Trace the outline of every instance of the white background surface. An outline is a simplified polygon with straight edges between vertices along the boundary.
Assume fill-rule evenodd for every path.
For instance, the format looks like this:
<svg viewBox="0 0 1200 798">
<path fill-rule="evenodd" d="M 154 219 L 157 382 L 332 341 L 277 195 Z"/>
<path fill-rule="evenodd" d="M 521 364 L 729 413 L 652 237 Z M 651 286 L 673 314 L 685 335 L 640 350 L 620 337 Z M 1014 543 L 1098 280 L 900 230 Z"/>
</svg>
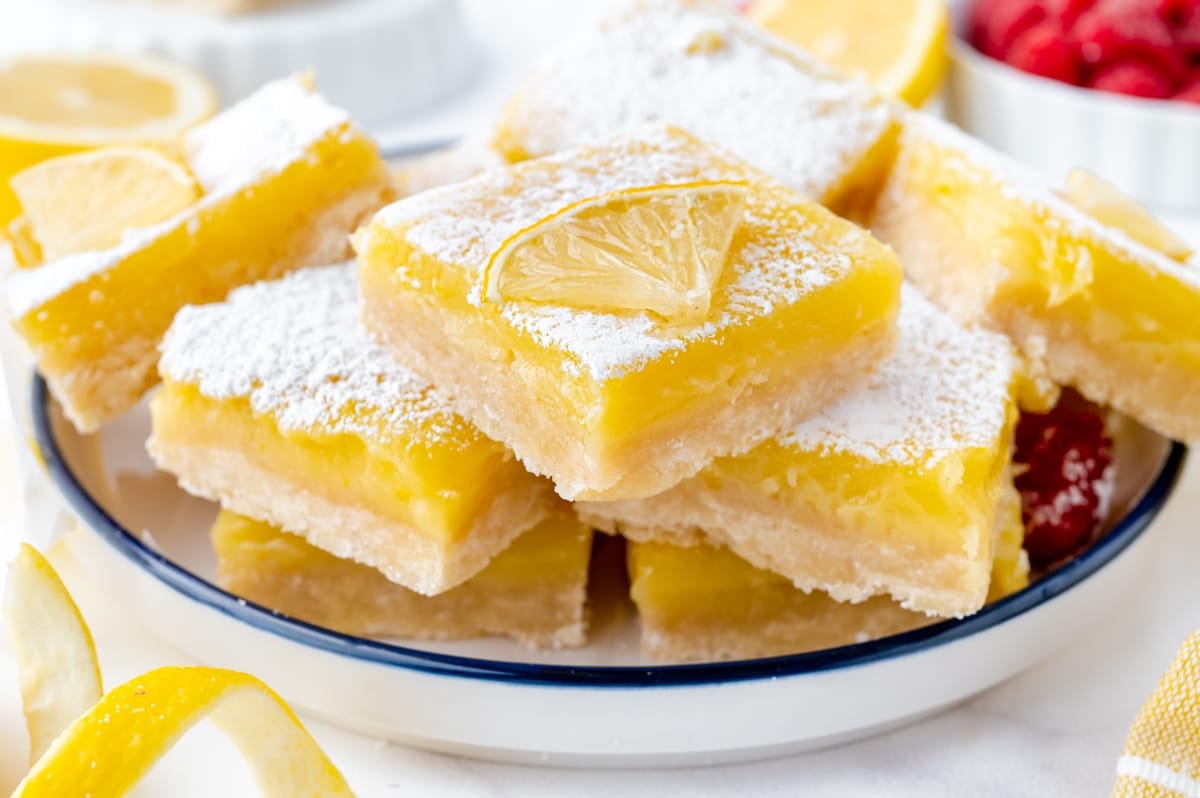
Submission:
<svg viewBox="0 0 1200 798">
<path fill-rule="evenodd" d="M 1093 796 L 1107 794 L 1126 730 L 1183 639 L 1200 625 L 1200 528 L 1200 466 L 1188 469 L 1174 499 L 1150 533 L 1157 546 L 1157 563 L 1138 592 L 1101 629 L 1081 630 L 1076 642 L 1042 665 L 948 713 L 885 736 L 821 753 L 740 766 L 686 771 L 586 771 L 531 769 L 471 761 L 403 749 L 310 722 L 310 727 L 361 796 L 418 795 L 478 796 L 723 795 L 743 797 L 796 795 L 993 796 Z M 416 140 L 449 136 L 486 112 L 525 63 L 570 23 L 584 4 L 536 0 L 467 0 L 468 13 L 490 58 L 484 81 L 468 100 L 437 111 L 405 129 L 388 131 L 389 140 Z M 146 637 L 126 621 L 121 608 L 106 600 L 101 582 L 87 580 L 68 550 L 58 547 L 52 554 L 91 625 L 100 650 L 107 685 L 115 685 L 153 666 L 183 662 L 183 656 Z M 139 796 L 255 795 L 247 774 L 223 738 L 201 726 L 142 784 Z M 26 748 L 10 648 L 0 635 L 0 794 L 7 794 L 24 769 Z M 0 406 L 0 544 L 6 554 L 19 536 L 41 538 L 46 529 L 16 528 L 14 508 L 21 499 L 14 473 L 18 438 Z M 1171 220 L 1200 246 L 1200 215 Z M 470 712 L 470 707 L 446 706 L 446 712 Z M 804 707 L 780 707 L 780 711 L 803 712 Z"/>
</svg>

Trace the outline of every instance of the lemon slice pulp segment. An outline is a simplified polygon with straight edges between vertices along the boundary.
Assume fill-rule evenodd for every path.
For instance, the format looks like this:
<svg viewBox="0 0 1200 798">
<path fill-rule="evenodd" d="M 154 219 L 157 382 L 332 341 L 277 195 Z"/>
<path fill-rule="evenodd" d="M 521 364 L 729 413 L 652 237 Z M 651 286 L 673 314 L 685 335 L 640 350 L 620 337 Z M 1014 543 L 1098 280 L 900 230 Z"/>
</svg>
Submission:
<svg viewBox="0 0 1200 798">
<path fill-rule="evenodd" d="M 738 181 L 699 181 L 685 184 L 628 189 L 577 202 L 511 236 L 491 257 L 484 271 L 483 296 L 489 301 L 529 300 L 604 310 L 650 311 L 670 321 L 690 321 L 703 318 L 710 309 L 712 293 L 722 271 L 743 213 L 748 187 Z"/>
<path fill-rule="evenodd" d="M 89 795 L 95 798 L 116 798 L 127 793 L 188 729 L 207 716 L 232 739 L 252 769 L 262 795 L 268 798 L 336 798 L 353 795 L 346 781 L 284 701 L 260 681 L 244 673 L 205 667 L 164 667 L 141 675 L 110 691 L 85 714 L 76 720 L 54 743 L 18 787 L 12 798 L 47 798 L 66 795 Z"/>
<path fill-rule="evenodd" d="M 102 693 L 101 676 L 92 637 L 75 603 L 50 563 L 35 548 L 22 543 L 15 559 L 9 568 L 3 602 L 4 618 L 16 653 L 21 695 L 31 748 L 31 761 L 36 761 L 64 729 L 99 700 Z"/>
<path fill-rule="evenodd" d="M 104 249 L 117 245 L 127 231 L 161 222 L 190 206 L 200 198 L 200 189 L 186 168 L 156 148 L 123 146 L 105 148 L 53 158 L 34 165 L 13 176 L 10 182 L 23 211 L 23 218 L 44 259 L 50 260 L 83 251 Z"/>
<path fill-rule="evenodd" d="M 1063 195 L 1071 203 L 1096 220 L 1121 230 L 1138 242 L 1179 261 L 1187 261 L 1193 253 L 1188 244 L 1158 222 L 1146 208 L 1122 193 L 1116 187 L 1085 170 L 1076 168 L 1069 173 Z"/>
</svg>

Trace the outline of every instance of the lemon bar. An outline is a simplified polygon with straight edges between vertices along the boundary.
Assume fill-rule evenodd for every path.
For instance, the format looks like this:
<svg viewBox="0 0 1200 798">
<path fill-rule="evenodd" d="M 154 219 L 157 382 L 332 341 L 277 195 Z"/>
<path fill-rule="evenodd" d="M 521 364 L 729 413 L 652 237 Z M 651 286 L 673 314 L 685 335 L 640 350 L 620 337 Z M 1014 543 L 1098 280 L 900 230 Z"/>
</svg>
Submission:
<svg viewBox="0 0 1200 798">
<path fill-rule="evenodd" d="M 678 544 L 705 540 L 724 545 L 757 567 L 779 573 L 804 591 L 822 590 L 841 601 L 858 601 L 886 593 L 908 609 L 943 616 L 961 616 L 977 611 L 987 598 L 999 504 L 1005 488 L 1012 489 L 1009 471 L 1018 372 L 1014 352 L 1002 336 L 982 330 L 965 330 L 906 284 L 903 294 L 896 351 L 863 387 L 740 456 L 718 458 L 701 473 L 661 495 L 635 501 L 583 503 L 578 508 L 584 520 L 636 539 L 662 540 L 669 533 Z"/>
<path fill-rule="evenodd" d="M 508 636 L 534 648 L 576 647 L 585 643 L 587 580 L 592 533 L 568 511 L 558 510 L 521 535 L 472 579 L 438 596 L 425 596 L 390 581 L 378 571 L 334 556 L 274 526 L 227 511 L 221 511 L 210 535 L 216 552 L 219 585 L 237 595 L 302 620 L 352 635 L 428 639 L 458 639 L 492 635 Z"/>
<path fill-rule="evenodd" d="M 728 150 L 807 196 L 817 199 L 840 213 L 849 213 L 879 186 L 890 160 L 898 127 L 892 107 L 864 83 L 840 77 L 791 44 L 773 36 L 728 10 L 727 4 L 705 0 L 646 0 L 627 4 L 607 18 L 559 44 L 529 75 L 499 117 L 495 145 L 511 160 L 543 156 L 595 142 L 652 121 L 676 125 Z"/>
<path fill-rule="evenodd" d="M 354 263 L 302 270 L 278 281 L 240 288 L 225 302 L 183 309 L 164 340 L 160 368 L 164 384 L 151 400 L 152 434 L 147 447 L 158 466 L 176 475 L 183 488 L 239 513 L 271 523 L 336 556 L 372 566 L 391 580 L 427 596 L 445 591 L 477 574 L 499 552 L 555 506 L 549 484 L 528 474 L 502 445 L 488 439 L 458 415 L 428 383 L 400 365 L 368 337 L 358 318 Z"/>
<path fill-rule="evenodd" d="M 840 603 L 821 591 L 803 592 L 782 576 L 753 566 L 726 548 L 703 543 L 687 547 L 663 542 L 629 542 L 627 555 L 632 597 L 638 609 L 642 628 L 642 649 L 649 658 L 671 662 L 709 661 L 766 657 L 830 648 L 882 638 L 932 623 L 930 616 L 904 609 L 896 602 L 880 595 L 858 603 Z M 991 601 L 1004 597 L 1028 585 L 1028 566 L 1021 547 L 1024 530 L 1021 520 L 1019 498 L 1010 484 L 998 520 L 998 552 L 992 568 Z"/>
<path fill-rule="evenodd" d="M 1062 197 L 1040 177 L 940 121 L 914 114 L 906 122 L 897 161 L 873 215 L 872 228 L 899 251 L 911 278 L 933 299 L 965 321 L 985 323 L 1007 334 L 1028 357 L 1043 361 L 1050 378 L 1074 387 L 1092 402 L 1110 405 L 1166 435 L 1185 440 L 1200 440 L 1200 416 L 1194 398 L 1200 391 L 1200 272 L 1141 244 L 1117 228 L 1102 224 Z"/>
<path fill-rule="evenodd" d="M 203 191 L 198 202 L 160 224 L 127 231 L 121 242 L 111 249 L 74 254 L 16 273 L 6 284 L 8 306 L 19 332 L 31 347 L 41 372 L 72 422 L 82 431 L 91 431 L 135 404 L 156 381 L 157 345 L 180 307 L 221 300 L 235 286 L 281 275 L 296 268 L 346 259 L 349 255 L 347 235 L 363 217 L 383 205 L 391 195 L 390 176 L 373 143 L 352 125 L 345 113 L 312 94 L 300 78 L 277 81 L 184 135 L 182 145 L 186 165 Z"/>
<path fill-rule="evenodd" d="M 712 457 L 747 447 L 800 420 L 856 384 L 893 347 L 902 273 L 895 256 L 870 235 L 733 158 L 674 128 L 657 126 L 598 145 L 523 163 L 399 201 L 380 212 L 355 237 L 366 326 L 415 370 L 452 393 L 456 407 L 487 435 L 510 446 L 528 469 L 552 478 L 561 496 L 570 499 L 622 499 L 654 495 L 700 470 Z M 619 303 L 606 281 L 648 251 L 703 250 L 684 230 L 704 237 L 709 228 L 689 217 L 664 222 L 636 198 L 696 213 L 698 186 L 744 189 L 744 208 L 724 221 L 734 225 L 719 275 L 696 314 L 677 317 L 623 307 L 585 306 L 604 292 L 605 302 Z M 492 300 L 485 282 L 512 241 L 525 242 L 541 228 L 550 242 L 537 265 L 549 271 L 573 258 L 578 262 L 542 282 L 547 298 Z M 572 235 L 586 226 L 600 243 Z M 656 265 L 667 271 L 679 265 L 666 256 Z M 568 283 L 579 295 L 563 296 Z"/>
</svg>

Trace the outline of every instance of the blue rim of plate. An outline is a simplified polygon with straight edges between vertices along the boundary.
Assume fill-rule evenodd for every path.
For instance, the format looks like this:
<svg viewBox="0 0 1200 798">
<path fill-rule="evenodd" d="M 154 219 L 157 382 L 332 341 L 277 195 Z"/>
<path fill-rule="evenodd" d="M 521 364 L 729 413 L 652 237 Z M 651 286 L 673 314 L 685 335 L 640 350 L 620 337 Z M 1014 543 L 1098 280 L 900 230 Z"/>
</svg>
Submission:
<svg viewBox="0 0 1200 798">
<path fill-rule="evenodd" d="M 444 676 L 522 684 L 574 687 L 648 688 L 694 686 L 815 674 L 914 654 L 985 631 L 1033 609 L 1078 585 L 1118 556 L 1140 536 L 1163 507 L 1179 477 L 1188 449 L 1175 441 L 1151 485 L 1115 527 L 1082 554 L 1021 591 L 989 605 L 966 619 L 945 621 L 894 636 L 825 650 L 769 658 L 712 663 L 652 666 L 568 666 L 502 661 L 436 653 L 338 633 L 288 617 L 230 594 L 165 558 L 112 518 L 86 490 L 63 457 L 52 427 L 49 390 L 42 376 L 35 375 L 32 393 L 32 412 L 36 442 L 47 471 L 77 516 L 126 558 L 184 596 L 253 627 L 303 645 L 363 661 Z"/>
</svg>

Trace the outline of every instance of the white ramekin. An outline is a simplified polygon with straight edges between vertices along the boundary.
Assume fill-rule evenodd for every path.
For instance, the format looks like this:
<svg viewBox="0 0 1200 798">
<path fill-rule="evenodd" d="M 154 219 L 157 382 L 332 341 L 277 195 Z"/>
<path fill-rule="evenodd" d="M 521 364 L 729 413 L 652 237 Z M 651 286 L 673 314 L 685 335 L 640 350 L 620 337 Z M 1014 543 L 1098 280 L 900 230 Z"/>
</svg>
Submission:
<svg viewBox="0 0 1200 798">
<path fill-rule="evenodd" d="M 1134 98 L 1081 88 L 1025 73 L 980 53 L 959 37 L 952 42 L 952 64 L 946 88 L 946 115 L 971 134 L 1056 180 L 1073 167 L 1081 167 L 1114 183 L 1124 192 L 1155 207 L 1184 211 L 1200 209 L 1200 107 L 1175 102 Z"/>
<path fill-rule="evenodd" d="M 316 0 L 271 11 L 227 17 L 182 8 L 106 0 L 11 0 L 0 3 L 0 26 L 21 34 L 2 43 L 9 49 L 42 49 L 97 50 L 160 54 L 194 66 L 212 77 L 224 101 L 236 101 L 267 81 L 296 71 L 315 70 L 320 91 L 367 127 L 388 123 L 447 98 L 464 85 L 475 65 L 474 48 L 458 0 Z"/>
</svg>

